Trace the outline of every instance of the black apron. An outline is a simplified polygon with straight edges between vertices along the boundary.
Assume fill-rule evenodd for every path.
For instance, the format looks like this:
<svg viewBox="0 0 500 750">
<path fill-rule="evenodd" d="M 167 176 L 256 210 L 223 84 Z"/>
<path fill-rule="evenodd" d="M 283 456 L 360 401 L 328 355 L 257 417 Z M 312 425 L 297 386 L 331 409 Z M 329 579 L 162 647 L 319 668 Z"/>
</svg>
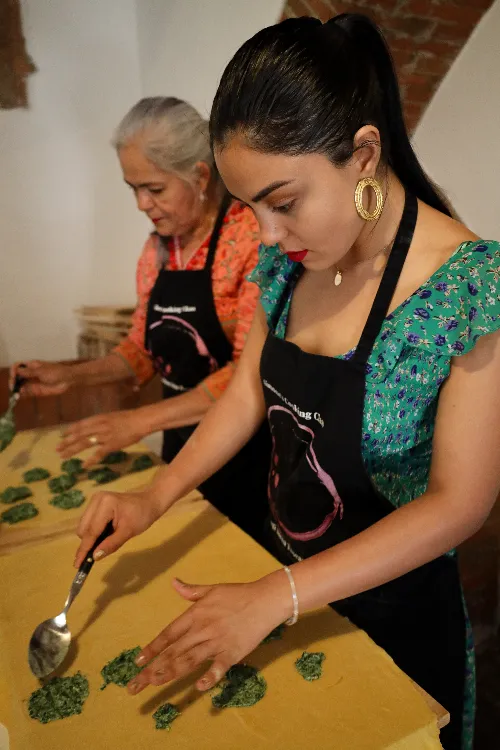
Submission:
<svg viewBox="0 0 500 750">
<path fill-rule="evenodd" d="M 172 271 L 162 268 L 151 293 L 147 313 L 145 345 L 162 380 L 164 399 L 186 392 L 195 387 L 210 374 L 227 364 L 232 356 L 232 347 L 223 330 L 217 315 L 212 290 L 212 268 L 223 222 L 231 199 L 226 195 L 219 211 L 210 240 L 205 267 L 198 271 Z M 200 486 L 200 492 L 219 510 L 260 542 L 267 512 L 267 479 L 270 451 L 269 427 L 264 423 L 256 434 L 232 460 Z M 195 429 L 197 425 L 164 431 L 162 457 L 167 463 L 173 460 Z"/>
<path fill-rule="evenodd" d="M 361 448 L 367 362 L 394 293 L 413 235 L 417 214 L 417 200 L 409 194 L 396 238 L 367 322 L 353 357 L 345 360 L 306 353 L 294 344 L 269 334 L 262 353 L 261 373 L 272 440 L 272 452 L 268 491 L 271 515 L 268 520 L 267 543 L 283 565 L 310 557 L 361 532 L 393 511 L 394 507 L 373 485 L 364 465 Z M 456 561 L 444 556 L 393 581 L 369 591 L 332 604 L 335 609 L 365 631 L 392 656 L 398 666 L 449 710 L 452 718 L 451 725 L 441 732 L 441 741 L 447 750 L 458 750 L 461 746 L 465 669 L 465 615 Z M 293 283 L 301 272 L 299 266 Z"/>
</svg>

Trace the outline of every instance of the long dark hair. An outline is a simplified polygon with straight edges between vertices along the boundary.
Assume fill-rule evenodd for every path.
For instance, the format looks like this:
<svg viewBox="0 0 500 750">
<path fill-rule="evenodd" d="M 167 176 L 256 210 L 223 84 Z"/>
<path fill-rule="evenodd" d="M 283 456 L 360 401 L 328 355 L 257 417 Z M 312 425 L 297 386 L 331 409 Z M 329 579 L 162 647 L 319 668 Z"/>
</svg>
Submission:
<svg viewBox="0 0 500 750">
<path fill-rule="evenodd" d="M 381 161 L 390 166 L 404 186 L 424 202 L 450 216 L 449 206 L 423 170 L 410 143 L 403 116 L 399 89 L 390 52 L 381 31 L 368 17 L 356 14 L 340 14 L 324 24 L 312 18 L 289 19 L 260 31 L 240 48 L 225 69 L 214 102 L 210 119 L 211 145 L 223 146 L 229 137 L 239 131 L 243 133 L 252 147 L 264 152 L 296 155 L 308 153 L 323 153 L 337 166 L 343 166 L 353 155 L 355 133 L 364 125 L 375 125 L 381 134 Z"/>
</svg>

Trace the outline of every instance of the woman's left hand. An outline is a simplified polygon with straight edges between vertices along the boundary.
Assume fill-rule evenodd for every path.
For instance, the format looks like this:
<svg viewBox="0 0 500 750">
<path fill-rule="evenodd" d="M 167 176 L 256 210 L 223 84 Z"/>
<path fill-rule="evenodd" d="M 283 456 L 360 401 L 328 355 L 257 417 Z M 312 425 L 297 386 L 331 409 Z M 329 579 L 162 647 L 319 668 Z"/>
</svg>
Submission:
<svg viewBox="0 0 500 750">
<path fill-rule="evenodd" d="M 231 666 L 239 662 L 258 646 L 268 634 L 291 615 L 291 600 L 288 581 L 281 570 L 254 582 L 241 584 L 189 585 L 174 578 L 173 587 L 186 600 L 195 602 L 188 610 L 169 625 L 148 645 L 142 650 L 136 661 L 139 667 L 153 661 L 127 685 L 131 694 L 139 693 L 148 685 L 159 686 L 190 674 L 208 660 L 212 662 L 211 667 L 195 684 L 198 689 L 204 691 L 210 689 L 219 682 Z"/>
<path fill-rule="evenodd" d="M 85 469 L 99 463 L 108 453 L 128 447 L 142 439 L 148 432 L 139 408 L 132 410 L 125 410 L 107 413 L 84 419 L 71 425 L 64 431 L 62 440 L 56 448 L 63 458 L 69 458 L 90 447 L 95 447 L 96 449 L 92 456 L 85 461 Z"/>
</svg>

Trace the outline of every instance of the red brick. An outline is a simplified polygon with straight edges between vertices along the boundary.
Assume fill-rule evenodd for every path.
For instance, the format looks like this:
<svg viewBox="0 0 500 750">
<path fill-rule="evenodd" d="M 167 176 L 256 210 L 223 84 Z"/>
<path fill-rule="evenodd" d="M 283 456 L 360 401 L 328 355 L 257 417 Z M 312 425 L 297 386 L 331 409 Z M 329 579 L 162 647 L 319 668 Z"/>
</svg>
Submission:
<svg viewBox="0 0 500 750">
<path fill-rule="evenodd" d="M 419 115 L 422 111 L 425 105 L 421 103 L 417 103 L 409 101 L 404 104 L 404 110 L 405 114 L 412 115 Z"/>
<path fill-rule="evenodd" d="M 429 52 L 441 58 L 450 60 L 453 61 L 461 48 L 461 44 L 455 40 L 451 42 L 442 42 L 432 40 L 426 43 L 421 47 L 427 52 Z"/>
<path fill-rule="evenodd" d="M 337 16 L 343 13 L 363 13 L 369 16 L 371 8 L 366 8 L 361 6 L 360 3 L 355 0 L 333 0 L 333 2 L 326 3 L 330 6 L 331 12 L 331 16 Z"/>
<path fill-rule="evenodd" d="M 428 77 L 424 75 L 412 74 L 408 74 L 401 77 L 404 84 L 411 85 L 423 86 L 428 85 L 429 81 Z"/>
<path fill-rule="evenodd" d="M 442 77 L 446 74 L 450 67 L 451 63 L 447 58 L 442 58 L 435 55 L 428 55 L 420 54 L 417 58 L 415 68 L 415 72 L 418 74 L 428 74 Z"/>
<path fill-rule="evenodd" d="M 407 42 L 409 43 L 412 41 L 408 38 L 402 39 L 400 33 L 398 33 L 386 24 L 381 24 L 380 27 L 386 41 L 391 49 L 395 47 L 396 45 Z"/>
<path fill-rule="evenodd" d="M 406 17 L 397 17 L 387 18 L 382 25 L 383 32 L 388 32 L 392 38 L 404 37 L 409 38 L 416 42 L 425 40 L 431 37 L 436 23 L 430 19 L 408 16 Z"/>
<path fill-rule="evenodd" d="M 298 17 L 311 15 L 310 11 L 302 0 L 289 0 L 288 5 L 289 10 L 291 10 L 294 15 Z"/>
<path fill-rule="evenodd" d="M 335 13 L 330 4 L 321 0 L 306 0 L 306 4 L 310 9 L 311 14 L 318 18 L 323 22 L 328 21 Z"/>
<path fill-rule="evenodd" d="M 426 81 L 424 84 L 407 84 L 403 78 L 402 83 L 406 89 L 406 97 L 407 101 L 415 103 L 428 103 L 430 100 L 437 86 L 437 82 Z"/>
<path fill-rule="evenodd" d="M 0 108 L 8 109 L 27 106 L 27 93 L 25 77 L 35 69 L 25 49 L 25 41 L 23 36 L 20 3 L 9 0 L 0 4 Z"/>
<path fill-rule="evenodd" d="M 459 2 L 451 2 L 447 0 L 437 3 L 432 0 L 406 0 L 402 6 L 398 7 L 397 15 L 407 15 L 426 16 L 450 21 L 465 22 L 475 26 L 485 11 L 485 4 L 491 5 L 491 0 L 485 0 L 481 3 L 476 0 L 470 0 Z"/>
<path fill-rule="evenodd" d="M 330 17 L 349 12 L 355 12 L 356 10 L 352 1 L 348 0 L 333 0 L 329 3 L 327 0 L 323 0 L 323 4 L 329 8 Z"/>
<path fill-rule="evenodd" d="M 379 23 L 392 16 L 390 5 L 388 9 L 384 3 L 373 4 L 369 3 L 365 4 L 362 0 L 352 0 L 344 4 L 349 6 L 349 11 L 359 13 L 366 15 Z"/>
<path fill-rule="evenodd" d="M 413 48 L 408 48 L 406 49 L 392 49 L 391 53 L 395 64 L 398 68 L 411 65 L 417 61 L 417 51 Z"/>
<path fill-rule="evenodd" d="M 402 7 L 398 8 L 397 15 L 405 15 L 428 16 L 432 15 L 432 10 L 435 4 L 430 0 L 407 0 Z"/>
<path fill-rule="evenodd" d="M 425 104 L 416 104 L 412 102 L 407 102 L 404 106 L 403 110 L 406 121 L 412 120 L 417 122 L 419 120 L 425 107 Z"/>
<path fill-rule="evenodd" d="M 462 6 L 468 7 L 472 4 L 475 7 L 481 8 L 485 11 L 490 8 L 494 0 L 453 0 L 453 4 L 457 6 L 464 7 Z"/>
<path fill-rule="evenodd" d="M 462 24 L 450 22 L 439 21 L 432 37 L 432 41 L 445 42 L 451 42 L 462 47 L 470 36 L 474 27 L 467 24 Z"/>
<path fill-rule="evenodd" d="M 433 5 L 429 15 L 435 18 L 448 21 L 456 22 L 460 24 L 466 24 L 472 27 L 476 25 L 484 13 L 483 9 L 479 7 L 470 5 L 462 7 L 458 7 L 448 2 L 444 2 L 438 5 Z"/>
</svg>

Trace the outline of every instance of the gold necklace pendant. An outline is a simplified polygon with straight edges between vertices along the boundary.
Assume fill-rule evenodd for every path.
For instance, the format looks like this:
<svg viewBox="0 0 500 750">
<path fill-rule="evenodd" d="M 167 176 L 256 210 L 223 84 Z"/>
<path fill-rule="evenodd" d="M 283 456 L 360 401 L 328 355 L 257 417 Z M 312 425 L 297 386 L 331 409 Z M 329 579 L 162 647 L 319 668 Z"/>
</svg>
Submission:
<svg viewBox="0 0 500 750">
<path fill-rule="evenodd" d="M 343 278 L 342 271 L 338 269 L 337 268 L 334 280 L 334 283 L 336 287 L 340 286 Z"/>
</svg>

